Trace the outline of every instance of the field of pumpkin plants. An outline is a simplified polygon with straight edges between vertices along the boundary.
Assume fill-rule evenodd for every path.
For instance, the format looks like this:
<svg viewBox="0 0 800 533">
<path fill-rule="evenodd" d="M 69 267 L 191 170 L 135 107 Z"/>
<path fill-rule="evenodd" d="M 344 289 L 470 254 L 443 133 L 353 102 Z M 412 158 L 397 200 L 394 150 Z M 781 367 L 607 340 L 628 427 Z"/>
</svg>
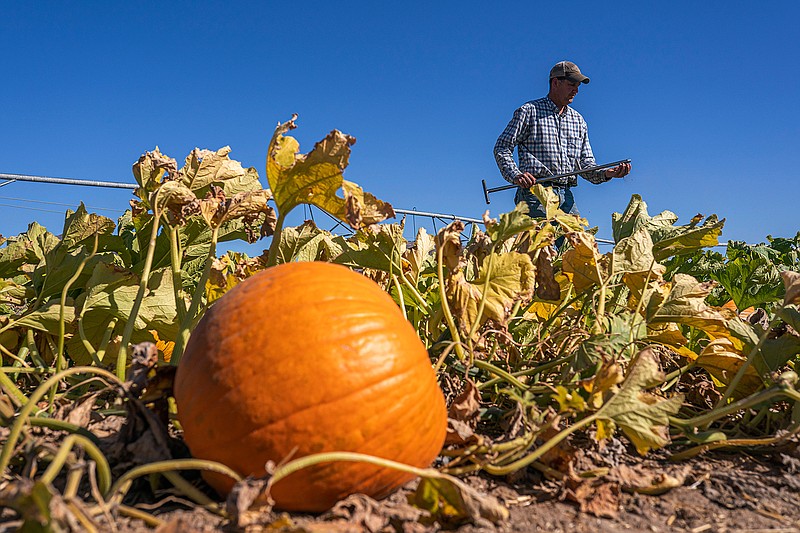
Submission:
<svg viewBox="0 0 800 533">
<path fill-rule="evenodd" d="M 657 454 L 677 463 L 705 454 L 796 445 L 800 422 L 797 368 L 800 343 L 800 234 L 755 245 L 732 242 L 718 249 L 725 219 L 699 216 L 682 225 L 671 211 L 652 215 L 638 195 L 612 219 L 614 246 L 600 250 L 587 220 L 559 211 L 556 195 L 541 185 L 532 189 L 546 207 L 546 219 L 531 219 L 523 206 L 478 225 L 455 221 L 434 235 L 421 228 L 411 242 L 390 205 L 343 178 L 354 139 L 335 130 L 304 154 L 289 132 L 297 126 L 295 117 L 277 127 L 266 152 L 266 179 L 229 157 L 230 149 L 192 151 L 182 164 L 157 150 L 145 153 L 132 167 L 138 187 L 126 213 L 117 222 L 77 207 L 54 232 L 32 222 L 25 234 L 0 239 L 0 436 L 0 522 L 25 531 L 106 531 L 169 526 L 169 511 L 202 508 L 229 529 L 314 530 L 302 522 L 357 496 L 371 502 L 395 497 L 401 485 L 406 508 L 372 530 L 407 530 L 399 522 L 433 528 L 501 524 L 510 516 L 506 503 L 467 481 L 475 478 L 513 482 L 531 471 L 578 494 L 592 492 L 610 469 L 586 467 L 579 450 L 623 445 L 633 458 Z M 317 206 L 351 229 L 336 235 L 308 221 L 297 227 L 285 226 L 286 216 L 302 203 Z M 626 479 L 623 490 L 659 495 L 681 485 L 684 480 L 663 473 Z M 223 242 L 266 239 L 270 246 L 260 257 L 221 251 Z M 592 513 L 588 496 L 574 500 Z"/>
</svg>

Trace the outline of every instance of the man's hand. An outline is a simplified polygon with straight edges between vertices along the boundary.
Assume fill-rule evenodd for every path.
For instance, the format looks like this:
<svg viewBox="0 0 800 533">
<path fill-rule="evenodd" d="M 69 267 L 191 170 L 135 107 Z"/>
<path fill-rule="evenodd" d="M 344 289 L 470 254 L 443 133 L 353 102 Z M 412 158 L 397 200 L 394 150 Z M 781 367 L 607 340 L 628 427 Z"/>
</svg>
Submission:
<svg viewBox="0 0 800 533">
<path fill-rule="evenodd" d="M 536 178 L 532 174 L 528 172 L 520 173 L 516 178 L 516 184 L 522 187 L 529 188 L 533 186 L 536 182 Z"/>
<path fill-rule="evenodd" d="M 604 176 L 608 178 L 613 178 L 624 177 L 630 172 L 631 168 L 631 163 L 622 163 L 615 167 L 605 170 Z"/>
</svg>

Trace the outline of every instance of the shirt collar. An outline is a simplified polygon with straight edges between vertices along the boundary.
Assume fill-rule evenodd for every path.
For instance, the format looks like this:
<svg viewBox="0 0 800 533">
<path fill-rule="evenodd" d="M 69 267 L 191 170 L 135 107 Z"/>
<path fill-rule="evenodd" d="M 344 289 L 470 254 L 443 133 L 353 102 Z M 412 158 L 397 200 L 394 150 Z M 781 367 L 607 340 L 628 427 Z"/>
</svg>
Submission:
<svg viewBox="0 0 800 533">
<path fill-rule="evenodd" d="M 545 96 L 544 100 L 545 99 L 548 107 L 554 114 L 558 114 L 559 109 L 557 105 L 548 97 L 550 96 Z M 568 104 L 568 106 L 566 106 L 563 115 L 565 116 L 571 112 L 571 109 Z"/>
</svg>

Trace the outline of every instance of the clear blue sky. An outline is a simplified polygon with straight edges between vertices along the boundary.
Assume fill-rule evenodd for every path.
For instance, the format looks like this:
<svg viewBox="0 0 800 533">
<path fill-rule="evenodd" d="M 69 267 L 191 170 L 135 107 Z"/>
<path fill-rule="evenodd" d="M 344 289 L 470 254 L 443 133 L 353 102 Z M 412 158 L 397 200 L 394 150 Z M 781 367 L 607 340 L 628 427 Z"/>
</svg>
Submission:
<svg viewBox="0 0 800 533">
<path fill-rule="evenodd" d="M 722 240 L 763 241 L 767 235 L 790 237 L 800 229 L 797 145 L 800 140 L 800 48 L 797 35 L 800 5 L 795 2 L 461 2 L 3 2 L 0 31 L 2 80 L 0 84 L 0 172 L 132 182 L 131 167 L 140 154 L 157 146 L 180 162 L 194 146 L 215 149 L 230 144 L 233 157 L 258 169 L 264 183 L 265 147 L 276 123 L 299 113 L 297 136 L 305 153 L 334 127 L 357 138 L 345 177 L 399 208 L 479 217 L 488 207 L 494 216 L 513 207 L 513 191 L 496 193 L 487 207 L 481 189 L 481 178 L 491 186 L 503 184 L 492 155 L 492 145 L 518 105 L 546 94 L 548 70 L 564 58 L 576 62 L 592 81 L 581 89 L 572 106 L 586 117 L 597 163 L 632 158 L 631 177 L 596 186 L 582 179 L 575 193 L 580 211 L 609 239 L 611 213 L 624 210 L 632 194 L 641 194 L 653 215 L 668 208 L 685 224 L 698 212 L 727 218 Z M 33 219 L 59 234 L 66 205 L 81 202 L 116 220 L 131 196 L 128 191 L 18 182 L 0 188 L 0 235 L 22 233 Z"/>
</svg>

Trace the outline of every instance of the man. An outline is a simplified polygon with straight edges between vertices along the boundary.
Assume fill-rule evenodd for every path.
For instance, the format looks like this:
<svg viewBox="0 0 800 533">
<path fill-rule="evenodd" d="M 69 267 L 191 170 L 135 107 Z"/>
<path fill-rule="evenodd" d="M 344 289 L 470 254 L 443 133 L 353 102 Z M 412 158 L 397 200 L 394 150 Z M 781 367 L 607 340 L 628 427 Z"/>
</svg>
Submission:
<svg viewBox="0 0 800 533">
<path fill-rule="evenodd" d="M 545 217 L 544 209 L 534 194 L 529 189 L 536 183 L 536 179 L 590 167 L 596 164 L 589 141 L 586 123 L 581 115 L 569 106 L 578 92 L 580 85 L 590 81 L 573 62 L 561 61 L 550 70 L 548 96 L 524 104 L 514 112 L 513 117 L 497 140 L 494 149 L 495 159 L 504 179 L 518 186 L 514 203 L 527 202 L 531 217 Z M 578 214 L 571 188 L 577 186 L 577 177 L 571 176 L 547 183 L 560 197 L 560 208 L 567 213 Z M 584 179 L 596 184 L 603 183 L 613 178 L 626 176 L 632 168 L 628 162 L 609 169 L 599 170 L 580 174 Z M 517 148 L 519 164 L 515 163 L 513 156 L 515 146 Z"/>
</svg>

